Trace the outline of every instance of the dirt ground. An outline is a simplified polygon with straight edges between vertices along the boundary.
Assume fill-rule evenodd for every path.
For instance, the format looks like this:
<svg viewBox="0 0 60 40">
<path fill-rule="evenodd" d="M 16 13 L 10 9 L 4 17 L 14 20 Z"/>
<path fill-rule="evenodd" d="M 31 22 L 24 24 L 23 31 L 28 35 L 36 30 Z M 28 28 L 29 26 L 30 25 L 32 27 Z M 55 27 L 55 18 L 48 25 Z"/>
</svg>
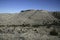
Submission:
<svg viewBox="0 0 60 40">
<path fill-rule="evenodd" d="M 40 26 L 40 27 L 20 27 L 20 26 L 19 27 L 0 27 L 0 40 L 60 40 L 60 36 L 59 36 L 60 34 L 59 34 L 60 32 L 58 31 L 58 35 L 55 36 L 55 35 L 50 35 L 50 32 L 53 28 L 51 27 L 51 28 L 46 28 L 46 26 Z M 58 30 L 59 30 L 59 29 Z"/>
</svg>

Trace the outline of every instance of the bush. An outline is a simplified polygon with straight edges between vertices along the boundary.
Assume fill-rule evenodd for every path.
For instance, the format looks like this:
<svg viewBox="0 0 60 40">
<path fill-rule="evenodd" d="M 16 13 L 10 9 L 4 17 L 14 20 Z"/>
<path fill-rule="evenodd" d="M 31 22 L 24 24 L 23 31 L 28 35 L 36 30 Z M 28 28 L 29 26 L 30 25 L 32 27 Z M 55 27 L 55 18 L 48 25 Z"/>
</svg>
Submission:
<svg viewBox="0 0 60 40">
<path fill-rule="evenodd" d="M 25 12 L 23 10 L 20 12 Z"/>
<path fill-rule="evenodd" d="M 47 28 L 50 28 L 51 26 L 51 24 L 49 24 L 48 23 Z"/>
<path fill-rule="evenodd" d="M 30 10 L 25 10 L 28 11 L 32 11 Z"/>
<path fill-rule="evenodd" d="M 32 10 L 23 10 L 20 12 L 30 11 Z"/>
<path fill-rule="evenodd" d="M 36 24 L 34 25 L 31 26 L 33 27 L 39 27 L 41 25 Z"/>
<path fill-rule="evenodd" d="M 34 29 L 35 32 L 38 33 L 37 29 Z"/>
<path fill-rule="evenodd" d="M 57 33 L 55 29 L 54 28 L 51 32 L 50 30 L 50 35 L 57 36 L 58 36 L 58 31 Z"/>
<path fill-rule="evenodd" d="M 22 24 L 21 26 L 25 27 L 28 26 L 29 28 L 30 24 Z"/>
<path fill-rule="evenodd" d="M 0 27 L 5 27 L 5 25 L 0 25 Z"/>
<path fill-rule="evenodd" d="M 60 12 L 53 12 L 53 16 L 57 18 L 58 19 L 60 19 Z"/>
</svg>

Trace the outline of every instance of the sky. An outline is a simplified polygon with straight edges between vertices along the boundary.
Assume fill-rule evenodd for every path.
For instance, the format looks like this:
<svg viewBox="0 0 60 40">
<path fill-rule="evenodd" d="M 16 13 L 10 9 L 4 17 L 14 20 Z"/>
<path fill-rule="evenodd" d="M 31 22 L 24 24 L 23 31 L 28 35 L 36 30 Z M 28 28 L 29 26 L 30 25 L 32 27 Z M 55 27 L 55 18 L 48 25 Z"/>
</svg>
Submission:
<svg viewBox="0 0 60 40">
<path fill-rule="evenodd" d="M 36 9 L 37 11 L 37 9 L 42 10 L 55 11 L 60 11 L 60 0 L 0 0 L 0 13 L 16 13 L 21 11 L 22 10 L 32 9 Z"/>
</svg>

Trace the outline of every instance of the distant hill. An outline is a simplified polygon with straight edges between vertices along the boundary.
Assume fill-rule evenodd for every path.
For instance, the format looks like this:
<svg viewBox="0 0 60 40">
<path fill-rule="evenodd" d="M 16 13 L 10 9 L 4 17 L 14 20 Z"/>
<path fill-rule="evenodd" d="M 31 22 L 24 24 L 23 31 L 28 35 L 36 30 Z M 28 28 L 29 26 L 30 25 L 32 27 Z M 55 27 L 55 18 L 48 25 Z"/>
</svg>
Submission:
<svg viewBox="0 0 60 40">
<path fill-rule="evenodd" d="M 14 25 L 12 24 L 16 25 L 27 24 L 41 24 L 42 25 L 47 23 L 50 24 L 55 20 L 60 20 L 60 15 L 59 17 L 60 13 L 60 12 L 50 12 L 43 10 L 26 10 L 22 11 L 20 13 L 14 14 L 0 14 L 0 25 Z"/>
</svg>

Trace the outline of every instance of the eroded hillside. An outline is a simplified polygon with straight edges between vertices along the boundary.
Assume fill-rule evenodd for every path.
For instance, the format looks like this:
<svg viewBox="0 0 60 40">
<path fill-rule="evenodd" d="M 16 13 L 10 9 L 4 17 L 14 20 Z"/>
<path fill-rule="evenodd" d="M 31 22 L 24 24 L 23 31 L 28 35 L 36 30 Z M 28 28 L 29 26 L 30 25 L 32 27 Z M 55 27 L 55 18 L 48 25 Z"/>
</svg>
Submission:
<svg viewBox="0 0 60 40">
<path fill-rule="evenodd" d="M 60 40 L 60 15 L 59 17 L 60 13 L 59 15 L 60 11 L 59 13 L 54 12 L 50 12 L 43 10 L 24 10 L 19 13 L 15 14 L 0 14 L 0 40 Z"/>
<path fill-rule="evenodd" d="M 22 12 L 21 12 L 17 14 L 0 14 L 0 24 L 9 25 L 16 24 L 14 25 L 21 24 L 25 24 L 23 23 L 30 24 L 41 24 L 42 25 L 44 23 L 49 23 L 47 22 L 52 23 L 52 21 L 57 20 L 50 12 L 43 10 L 27 10 Z"/>
</svg>

